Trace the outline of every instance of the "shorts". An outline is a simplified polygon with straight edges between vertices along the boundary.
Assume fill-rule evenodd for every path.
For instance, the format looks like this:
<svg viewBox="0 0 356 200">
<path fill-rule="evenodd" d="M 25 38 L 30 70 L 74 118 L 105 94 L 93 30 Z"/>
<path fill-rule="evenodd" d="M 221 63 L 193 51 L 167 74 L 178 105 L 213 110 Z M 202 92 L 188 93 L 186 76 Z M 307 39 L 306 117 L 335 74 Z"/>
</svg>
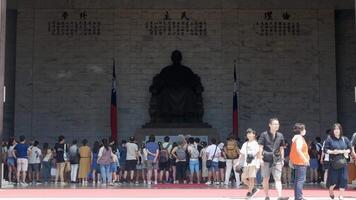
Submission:
<svg viewBox="0 0 356 200">
<path fill-rule="evenodd" d="M 159 170 L 162 170 L 169 171 L 170 167 L 170 163 L 168 160 L 167 162 L 161 163 L 159 163 Z"/>
<path fill-rule="evenodd" d="M 125 170 L 128 171 L 134 171 L 136 168 L 137 160 L 126 160 L 126 166 Z"/>
<path fill-rule="evenodd" d="M 153 163 L 153 160 L 147 160 L 147 169 L 150 170 L 154 169 L 158 169 L 158 162 Z"/>
<path fill-rule="evenodd" d="M 209 167 L 209 172 L 215 172 L 219 170 L 219 166 L 218 162 L 212 162 L 212 164 L 210 168 Z"/>
<path fill-rule="evenodd" d="M 176 159 L 174 158 L 172 159 L 171 160 L 172 166 L 176 166 Z"/>
<path fill-rule="evenodd" d="M 219 169 L 222 169 L 226 168 L 226 162 L 223 162 L 219 161 L 218 164 Z"/>
<path fill-rule="evenodd" d="M 272 174 L 275 181 L 280 181 L 281 179 L 282 172 L 282 168 L 283 166 L 281 162 L 274 164 L 269 163 L 264 161 L 263 166 L 261 166 L 261 174 L 263 178 L 269 178 L 271 174 Z"/>
<path fill-rule="evenodd" d="M 257 171 L 256 166 L 250 165 L 252 166 L 247 166 L 243 168 L 243 172 L 241 176 L 242 179 L 252 178 L 256 178 L 256 175 Z"/>
<path fill-rule="evenodd" d="M 26 172 L 28 168 L 28 159 L 26 158 L 18 158 L 17 161 L 17 170 L 18 172 L 23 171 L 24 171 Z"/>
<path fill-rule="evenodd" d="M 7 160 L 7 165 L 10 166 L 15 166 L 16 160 L 14 157 L 8 157 Z"/>
<path fill-rule="evenodd" d="M 196 172 L 198 175 L 199 171 L 199 160 L 190 160 L 189 163 L 189 171 L 192 173 Z"/>
<path fill-rule="evenodd" d="M 39 163 L 30 163 L 28 166 L 28 171 L 31 172 L 39 172 L 40 170 L 41 164 Z"/>
<path fill-rule="evenodd" d="M 110 166 L 110 172 L 115 173 L 117 172 L 117 167 L 118 167 L 117 163 L 111 163 Z"/>
</svg>

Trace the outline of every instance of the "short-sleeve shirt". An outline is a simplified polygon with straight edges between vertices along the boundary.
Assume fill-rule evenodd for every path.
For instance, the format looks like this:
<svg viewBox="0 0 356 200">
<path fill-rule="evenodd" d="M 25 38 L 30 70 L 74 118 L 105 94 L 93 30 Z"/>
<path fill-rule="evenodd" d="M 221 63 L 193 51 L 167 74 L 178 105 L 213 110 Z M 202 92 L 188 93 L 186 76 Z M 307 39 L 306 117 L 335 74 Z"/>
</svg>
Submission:
<svg viewBox="0 0 356 200">
<path fill-rule="evenodd" d="M 65 162 L 64 157 L 64 144 L 62 144 L 56 143 L 54 149 L 56 153 L 55 152 L 56 156 L 56 161 L 57 163 L 61 163 Z"/>
<path fill-rule="evenodd" d="M 147 150 L 152 153 L 155 154 L 158 149 L 159 151 L 159 147 L 158 144 L 157 144 L 154 142 L 148 142 L 146 145 Z M 147 160 L 154 160 L 155 156 L 152 155 L 148 153 Z"/>
<path fill-rule="evenodd" d="M 273 134 L 268 131 L 264 131 L 266 132 L 261 133 L 260 137 L 258 141 L 258 144 L 263 146 L 263 151 L 269 152 L 274 154 L 277 158 L 281 156 L 280 147 L 284 146 L 284 138 L 282 133 L 278 132 L 276 134 L 274 138 L 273 135 Z"/>
<path fill-rule="evenodd" d="M 325 142 L 324 151 L 326 154 L 327 150 L 344 150 L 349 149 L 351 148 L 351 144 L 348 138 L 347 137 L 343 137 L 338 139 L 339 138 L 329 136 L 326 140 Z M 334 158 L 335 155 L 334 154 L 330 154 L 330 159 Z"/>
<path fill-rule="evenodd" d="M 220 148 L 217 147 L 217 145 L 213 144 L 209 146 L 208 146 L 206 150 L 206 152 L 208 155 L 208 160 L 212 160 L 214 153 L 215 151 L 215 155 L 213 161 L 214 162 L 218 162 L 219 160 L 219 155 L 221 155 L 221 151 Z"/>
<path fill-rule="evenodd" d="M 17 159 L 18 158 L 28 158 L 28 153 L 27 153 L 29 146 L 30 145 L 26 144 L 18 143 L 14 148 L 14 149 L 16 152 Z"/>
<path fill-rule="evenodd" d="M 127 143 L 126 144 L 127 153 L 126 156 L 126 160 L 137 160 L 137 155 L 136 157 L 138 150 L 138 145 L 134 143 L 129 142 Z"/>
<path fill-rule="evenodd" d="M 30 164 L 36 164 L 41 163 L 41 156 L 42 154 L 41 149 L 40 149 L 37 147 L 33 146 L 29 148 L 31 153 L 29 157 L 28 162 Z"/>
</svg>

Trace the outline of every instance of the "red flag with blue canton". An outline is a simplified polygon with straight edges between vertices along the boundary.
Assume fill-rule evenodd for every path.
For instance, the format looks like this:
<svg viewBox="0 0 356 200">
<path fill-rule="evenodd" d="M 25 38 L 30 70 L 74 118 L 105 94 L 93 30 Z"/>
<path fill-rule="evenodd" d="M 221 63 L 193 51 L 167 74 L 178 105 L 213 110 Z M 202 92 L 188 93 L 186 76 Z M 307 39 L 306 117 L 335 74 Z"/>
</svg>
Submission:
<svg viewBox="0 0 356 200">
<path fill-rule="evenodd" d="M 234 84 L 233 101 L 233 133 L 237 138 L 238 134 L 238 88 L 237 84 L 236 67 L 236 59 L 234 62 Z"/>
<path fill-rule="evenodd" d="M 113 71 L 111 95 L 111 117 L 110 115 L 111 123 L 111 138 L 113 138 L 116 142 L 117 140 L 117 103 L 116 97 L 117 89 L 116 82 L 115 65 L 115 60 L 113 60 Z"/>
</svg>

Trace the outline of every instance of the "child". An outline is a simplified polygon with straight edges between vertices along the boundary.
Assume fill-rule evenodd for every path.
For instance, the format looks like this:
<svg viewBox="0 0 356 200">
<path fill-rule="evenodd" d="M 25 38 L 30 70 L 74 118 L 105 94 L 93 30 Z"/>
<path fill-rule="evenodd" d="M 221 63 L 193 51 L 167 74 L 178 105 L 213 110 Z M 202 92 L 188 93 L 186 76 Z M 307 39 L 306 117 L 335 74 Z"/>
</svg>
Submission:
<svg viewBox="0 0 356 200">
<path fill-rule="evenodd" d="M 256 158 L 259 151 L 259 146 L 256 140 L 256 132 L 252 129 L 248 128 L 246 132 L 246 136 L 248 140 L 243 145 L 241 149 L 241 154 L 239 158 L 239 162 L 237 163 L 243 163 L 243 168 L 242 179 L 243 183 L 247 185 L 248 189 L 247 198 L 251 198 L 256 194 L 258 190 L 255 186 L 256 173 L 258 168 L 259 168 L 260 164 L 257 158 Z"/>
</svg>

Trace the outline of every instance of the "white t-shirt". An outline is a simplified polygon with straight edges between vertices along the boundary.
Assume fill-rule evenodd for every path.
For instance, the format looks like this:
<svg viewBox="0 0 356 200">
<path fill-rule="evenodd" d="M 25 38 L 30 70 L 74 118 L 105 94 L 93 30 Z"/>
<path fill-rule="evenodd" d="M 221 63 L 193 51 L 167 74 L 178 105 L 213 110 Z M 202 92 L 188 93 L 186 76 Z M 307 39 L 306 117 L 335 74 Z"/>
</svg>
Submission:
<svg viewBox="0 0 356 200">
<path fill-rule="evenodd" d="M 258 158 L 257 160 L 257 155 L 259 151 L 259 147 L 260 149 L 258 142 L 255 140 L 254 140 L 250 142 L 249 141 L 245 142 L 242 147 L 240 153 L 244 155 L 244 162 L 243 166 L 248 166 L 247 161 L 246 163 L 247 157 L 248 153 L 249 154 L 253 155 L 255 159 L 253 159 L 251 163 L 248 165 L 250 166 L 252 165 L 258 167 L 259 165 Z"/>
<path fill-rule="evenodd" d="M 137 160 L 137 156 L 136 156 L 138 152 L 138 145 L 134 143 L 129 142 L 127 143 L 126 144 L 127 153 L 126 156 L 126 160 Z"/>
<path fill-rule="evenodd" d="M 42 156 L 41 150 L 37 147 L 32 146 L 29 148 L 30 154 L 28 159 L 28 163 L 31 164 L 36 164 L 41 163 L 41 154 Z"/>
<path fill-rule="evenodd" d="M 219 160 L 219 158 L 221 154 L 221 151 L 218 147 L 217 149 L 217 145 L 213 144 L 209 146 L 208 146 L 206 150 L 206 152 L 208 156 L 208 160 L 211 160 L 213 156 L 213 155 L 215 151 L 215 156 L 214 157 L 213 162 L 218 162 Z M 216 153 L 215 150 L 215 148 L 216 149 Z"/>
<path fill-rule="evenodd" d="M 329 154 L 328 153 L 324 153 L 324 161 L 329 161 Z M 324 148 L 325 142 L 324 140 L 322 147 L 322 151 L 324 152 Z"/>
</svg>

